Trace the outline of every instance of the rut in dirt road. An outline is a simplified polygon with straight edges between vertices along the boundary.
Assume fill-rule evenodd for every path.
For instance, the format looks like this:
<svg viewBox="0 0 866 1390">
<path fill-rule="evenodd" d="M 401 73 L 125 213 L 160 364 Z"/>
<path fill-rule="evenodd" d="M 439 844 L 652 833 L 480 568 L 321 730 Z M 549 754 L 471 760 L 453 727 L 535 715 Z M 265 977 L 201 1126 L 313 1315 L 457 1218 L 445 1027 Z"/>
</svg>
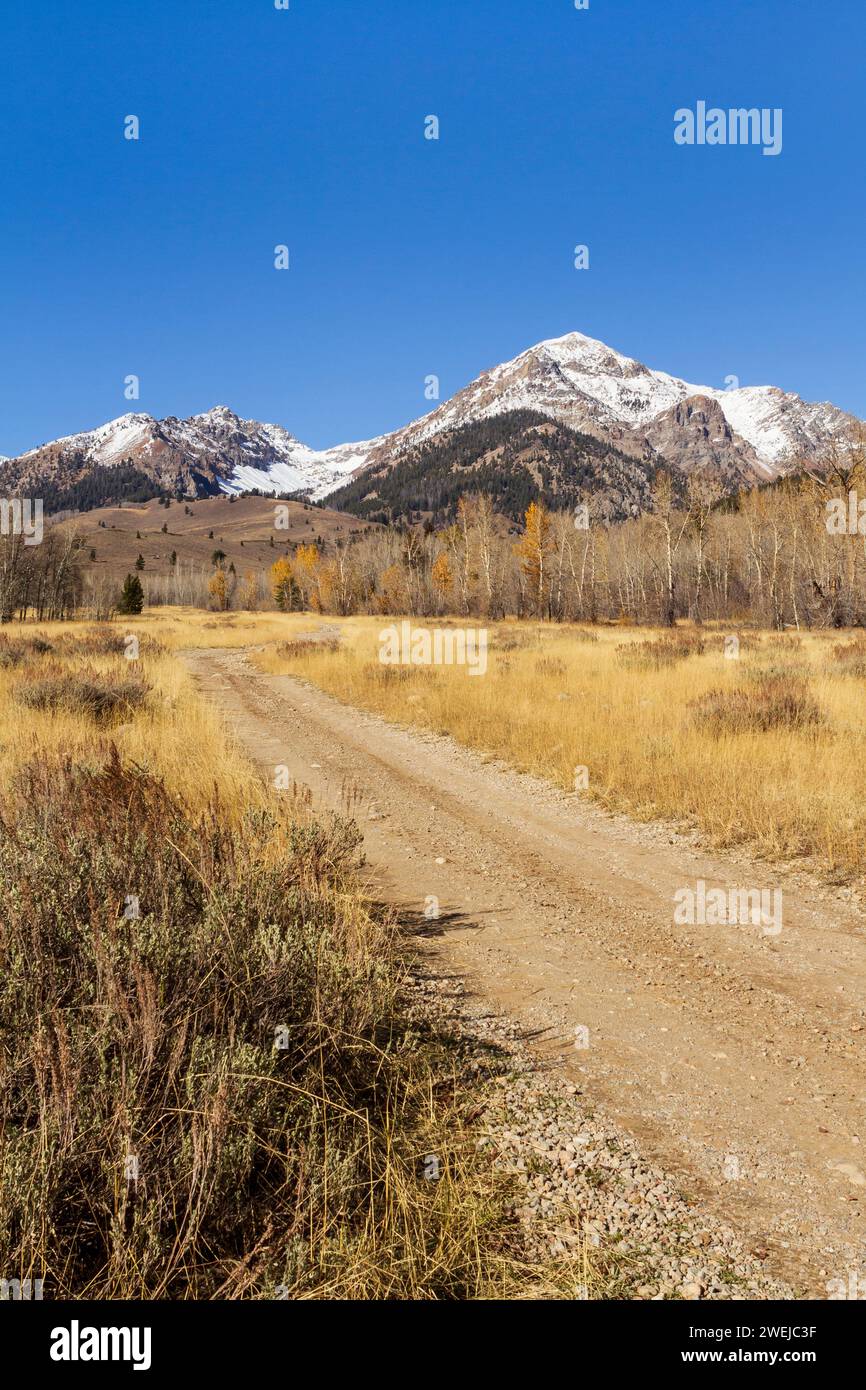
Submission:
<svg viewBox="0 0 866 1390">
<path fill-rule="evenodd" d="M 184 657 L 203 692 L 222 709 L 237 740 L 270 779 L 279 765 L 311 790 L 313 805 L 351 811 L 358 818 L 378 890 L 421 919 L 434 898 L 441 913 L 425 946 L 471 982 L 473 989 L 534 1036 L 546 1056 L 560 1058 L 567 1074 L 710 1214 L 733 1223 L 768 1271 L 815 1297 L 827 1297 L 827 1282 L 866 1269 L 864 1240 L 866 1068 L 866 923 L 857 909 L 804 875 L 700 849 L 662 826 L 642 826 L 607 814 L 441 737 L 391 725 L 293 678 L 260 675 L 241 650 L 188 651 Z M 704 891 L 747 887 L 781 893 L 782 926 L 679 924 L 674 915 L 686 889 L 698 896 Z"/>
</svg>

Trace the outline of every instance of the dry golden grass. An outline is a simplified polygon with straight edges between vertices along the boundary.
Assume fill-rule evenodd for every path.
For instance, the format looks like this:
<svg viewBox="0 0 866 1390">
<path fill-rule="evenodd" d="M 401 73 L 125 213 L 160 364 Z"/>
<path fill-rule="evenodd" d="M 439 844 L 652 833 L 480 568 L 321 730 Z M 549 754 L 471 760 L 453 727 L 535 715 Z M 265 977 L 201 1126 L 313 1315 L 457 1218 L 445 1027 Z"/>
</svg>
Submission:
<svg viewBox="0 0 866 1390">
<path fill-rule="evenodd" d="M 204 807 L 218 787 L 229 816 L 236 819 L 263 794 L 253 767 L 227 742 L 219 717 L 197 697 L 189 677 L 169 650 L 149 649 L 147 635 L 161 637 L 158 626 L 134 619 L 127 625 L 111 624 L 110 633 L 121 643 L 128 632 L 142 637 L 139 660 L 127 661 L 123 654 L 87 651 L 87 637 L 105 629 L 97 624 L 8 625 L 5 631 L 9 639 L 38 637 L 54 645 L 70 680 L 85 674 L 117 679 L 137 678 L 150 688 L 142 707 L 106 728 L 75 708 L 28 708 L 15 692 L 31 688 L 44 677 L 45 661 L 55 662 L 55 651 L 37 656 L 26 666 L 0 666 L 0 791 L 7 789 L 16 769 L 34 759 L 66 754 L 78 761 L 105 755 L 111 742 L 116 744 L 124 758 L 163 778 L 170 792 L 179 796 L 193 809 Z"/>
<path fill-rule="evenodd" d="M 125 632 L 140 631 L 151 634 L 170 649 L 221 647 L 243 647 L 287 640 L 315 631 L 330 620 L 308 612 L 281 614 L 273 611 L 257 612 L 237 611 L 218 613 L 192 608 L 171 606 L 150 608 L 140 617 L 118 619 L 114 626 Z"/>
<path fill-rule="evenodd" d="M 0 709 L 3 757 L 0 779 L 0 1023 L 9 1040 L 0 1099 L 0 1203 L 11 1217 L 0 1237 L 3 1277 L 44 1277 L 51 1297 L 170 1298 L 312 1298 L 415 1299 L 572 1296 L 576 1281 L 603 1295 L 604 1279 L 590 1268 L 523 1266 L 510 1212 L 511 1180 L 492 1171 L 477 1149 L 478 1075 L 456 1039 L 406 1009 L 407 964 L 394 923 L 362 898 L 350 863 L 354 831 L 342 821 L 325 827 L 274 798 L 229 740 L 216 714 L 200 701 L 171 649 L 210 642 L 281 642 L 318 624 L 306 617 L 227 620 L 171 614 L 110 625 L 9 625 L 0 636 Z M 65 677 L 65 703 L 36 707 L 25 696 Z M 128 1152 L 141 1153 L 142 1187 L 133 1191 L 123 1175 Z M 123 694 L 133 678 L 145 691 L 121 709 L 104 702 L 105 691 Z M 274 1053 L 274 1020 L 290 1023 L 291 1050 Z M 440 1158 L 440 1181 L 423 1180 L 418 1165 L 428 1152 Z M 130 888 L 141 894 L 141 914 L 127 921 L 120 910 Z M 140 637 L 139 659 L 128 662 L 121 647 L 128 631 Z"/>
<path fill-rule="evenodd" d="M 240 613 L 217 614 L 191 609 L 151 609 L 145 616 L 117 619 L 107 629 L 121 646 L 127 634 L 140 638 L 140 659 L 128 662 L 117 654 L 88 651 L 94 634 L 105 634 L 106 625 L 95 623 L 10 623 L 2 630 L 6 640 L 15 643 L 49 642 L 62 652 L 65 668 L 72 677 L 85 671 L 138 677 L 150 685 L 150 696 L 136 716 L 103 730 L 74 711 L 26 709 L 14 695 L 23 675 L 18 666 L 0 664 L 0 792 L 18 767 L 35 757 L 65 752 L 78 759 L 106 751 L 110 741 L 116 743 L 123 757 L 161 776 L 169 790 L 197 810 L 206 804 L 218 787 L 228 814 L 235 819 L 264 796 L 259 776 L 227 738 L 219 715 L 197 697 L 191 679 L 173 653 L 185 648 L 246 646 L 290 640 L 321 625 L 312 614 Z M 38 679 L 44 666 L 35 652 L 31 679 Z"/>
<path fill-rule="evenodd" d="M 460 741 L 573 791 L 576 766 L 588 767 L 590 798 L 643 819 L 659 817 L 697 828 L 718 845 L 750 845 L 756 853 L 774 858 L 808 856 L 833 877 L 861 876 L 866 868 L 866 679 L 866 640 L 856 634 L 823 633 L 781 634 L 741 632 L 739 659 L 724 657 L 724 630 L 679 628 L 675 634 L 617 627 L 592 629 L 516 622 L 491 625 L 488 673 L 472 677 L 461 667 L 388 667 L 379 663 L 379 632 L 388 620 L 352 618 L 340 622 L 341 648 L 294 648 L 288 656 L 269 646 L 255 657 L 264 670 L 302 675 L 341 699 L 375 711 L 390 719 L 450 734 Z"/>
</svg>

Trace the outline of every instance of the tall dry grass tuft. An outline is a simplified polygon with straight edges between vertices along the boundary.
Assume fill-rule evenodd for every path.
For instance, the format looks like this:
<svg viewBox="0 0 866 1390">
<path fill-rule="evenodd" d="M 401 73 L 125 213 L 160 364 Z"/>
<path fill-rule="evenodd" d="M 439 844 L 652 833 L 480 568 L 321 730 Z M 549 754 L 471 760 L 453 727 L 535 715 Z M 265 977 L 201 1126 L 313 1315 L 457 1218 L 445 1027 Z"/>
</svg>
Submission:
<svg viewBox="0 0 866 1390">
<path fill-rule="evenodd" d="M 860 680 L 866 678 L 866 640 L 860 637 L 855 640 L 840 644 L 835 644 L 832 649 L 832 657 L 837 664 L 836 668 L 837 672 Z"/>
<path fill-rule="evenodd" d="M 693 717 L 700 726 L 714 733 L 734 733 L 765 732 L 782 729 L 804 732 L 823 723 L 821 709 L 810 693 L 806 682 L 792 675 L 762 674 L 745 688 L 710 690 L 693 704 Z"/>
<path fill-rule="evenodd" d="M 127 627 L 47 625 L 0 634 L 0 1206 L 0 1271 L 4 1279 L 43 1278 L 46 1297 L 153 1298 L 467 1298 L 511 1289 L 515 1277 L 508 1186 L 479 1156 L 469 1110 L 477 1111 L 477 1073 L 467 1079 L 460 1040 L 417 1020 L 404 941 L 389 918 L 367 904 L 356 883 L 357 831 L 349 820 L 317 822 L 296 804 L 275 801 L 193 688 L 170 649 L 185 645 L 183 629 L 158 619 L 151 628 L 136 621 L 137 658 L 130 662 Z M 148 687 L 145 700 L 126 702 L 122 722 L 78 696 L 89 681 L 104 694 L 132 681 Z M 73 697 L 32 698 L 60 677 Z M 426 1180 L 423 1159 L 432 1152 L 440 1165 L 439 1181 Z M 192 624 L 191 640 L 209 640 L 202 621 Z"/>
<path fill-rule="evenodd" d="M 692 656 L 701 655 L 705 649 L 703 639 L 691 632 L 674 632 L 644 641 L 626 643 L 617 647 L 618 658 L 627 666 L 652 669 L 669 667 Z"/>
<path fill-rule="evenodd" d="M 357 833 L 349 822 L 301 823 L 257 809 L 237 831 L 228 825 L 218 798 L 197 817 L 156 777 L 123 762 L 115 749 L 104 763 L 84 766 L 59 757 L 22 768 L 0 809 L 0 1032 L 2 1048 L 0 1203 L 4 1212 L 0 1262 L 5 1277 L 43 1277 L 52 1297 L 185 1298 L 351 1295 L 366 1297 L 472 1297 L 487 1277 L 482 1254 L 487 1226 L 501 1215 L 472 1185 L 471 1162 L 431 1101 L 431 1074 L 401 1008 L 402 969 L 391 924 L 367 911 L 351 886 Z M 424 1182 L 417 1169 L 425 1146 L 434 1144 L 445 1170 L 439 1183 Z"/>
</svg>

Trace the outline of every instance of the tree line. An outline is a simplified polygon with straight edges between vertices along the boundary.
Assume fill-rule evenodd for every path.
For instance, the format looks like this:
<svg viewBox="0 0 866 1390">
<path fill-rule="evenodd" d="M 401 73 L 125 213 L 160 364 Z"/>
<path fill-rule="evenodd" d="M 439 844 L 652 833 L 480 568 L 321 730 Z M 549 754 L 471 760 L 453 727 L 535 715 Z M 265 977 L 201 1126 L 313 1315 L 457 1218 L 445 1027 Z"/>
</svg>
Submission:
<svg viewBox="0 0 866 1390">
<path fill-rule="evenodd" d="M 276 560 L 268 575 L 250 569 L 239 574 L 215 550 L 210 572 L 178 563 L 171 577 L 127 585 L 82 575 L 80 541 L 68 530 L 49 526 L 40 545 L 28 544 L 23 535 L 0 535 L 0 620 L 66 618 L 85 611 L 102 618 L 140 603 L 181 602 L 224 610 L 268 606 L 341 615 L 360 613 L 486 618 L 527 617 L 559 621 L 631 621 L 670 624 L 680 619 L 747 621 L 774 628 L 866 626 L 866 454 L 831 459 L 820 472 L 804 472 L 730 498 L 709 475 L 682 477 L 660 468 L 651 482 L 648 510 L 618 523 L 605 519 L 601 500 L 593 497 L 566 510 L 553 510 L 537 499 L 528 503 L 519 529 L 502 516 L 486 493 L 460 496 L 454 522 L 437 529 L 422 524 L 377 530 L 330 545 L 302 544 Z"/>
<path fill-rule="evenodd" d="M 272 596 L 280 608 L 309 607 L 325 613 L 403 613 L 430 616 L 453 614 L 492 619 L 510 616 L 595 622 L 622 619 L 667 624 L 677 621 L 748 620 L 773 628 L 866 626 L 866 461 L 859 457 L 833 462 L 823 473 L 803 473 L 728 499 L 716 481 L 697 474 L 683 486 L 666 469 L 658 470 L 651 485 L 650 508 L 639 517 L 609 525 L 595 513 L 593 499 L 568 511 L 553 511 L 537 500 L 527 506 L 520 535 L 502 521 L 488 495 L 461 496 L 454 523 L 434 532 L 420 527 L 375 532 L 330 550 L 302 546 L 294 557 L 281 557 L 272 570 Z"/>
</svg>

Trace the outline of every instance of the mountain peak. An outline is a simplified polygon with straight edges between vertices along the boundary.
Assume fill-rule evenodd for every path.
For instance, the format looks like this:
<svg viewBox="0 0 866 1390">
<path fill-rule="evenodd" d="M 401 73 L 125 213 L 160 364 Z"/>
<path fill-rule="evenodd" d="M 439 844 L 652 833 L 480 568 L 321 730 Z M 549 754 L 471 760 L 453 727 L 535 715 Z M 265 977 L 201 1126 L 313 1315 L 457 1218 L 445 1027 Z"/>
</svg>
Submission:
<svg viewBox="0 0 866 1390">
<path fill-rule="evenodd" d="M 60 439 L 3 463 L 4 486 L 64 481 L 93 467 L 131 463 L 163 489 L 192 495 L 257 489 L 276 493 L 302 491 L 319 500 L 365 469 L 387 469 L 418 444 L 471 424 L 524 411 L 543 415 L 642 464 L 664 462 L 683 471 L 712 469 L 731 486 L 747 486 L 773 477 L 802 461 L 819 464 L 830 449 L 848 449 L 865 428 L 855 417 L 828 403 L 812 404 L 775 386 L 716 388 L 694 384 L 647 366 L 600 341 L 576 330 L 542 341 L 480 375 L 450 399 L 404 427 L 374 439 L 314 451 L 279 425 L 244 419 L 223 403 L 185 419 L 130 412 L 90 431 Z"/>
<path fill-rule="evenodd" d="M 240 417 L 231 408 L 224 404 L 219 404 L 206 411 L 195 415 L 189 418 L 197 420 L 213 420 L 225 419 L 238 420 Z"/>
</svg>

